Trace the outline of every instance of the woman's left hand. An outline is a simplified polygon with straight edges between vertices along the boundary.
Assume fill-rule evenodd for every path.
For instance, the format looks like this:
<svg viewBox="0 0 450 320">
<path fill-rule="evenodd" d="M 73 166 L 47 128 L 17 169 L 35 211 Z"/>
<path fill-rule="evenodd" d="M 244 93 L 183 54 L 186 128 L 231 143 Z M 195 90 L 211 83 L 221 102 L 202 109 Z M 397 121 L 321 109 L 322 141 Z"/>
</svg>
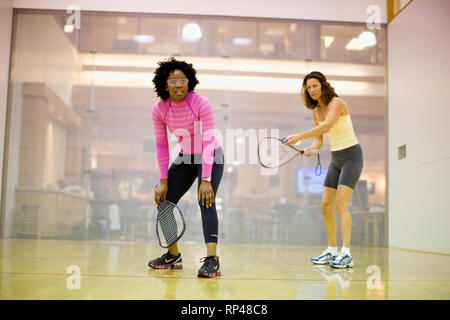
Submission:
<svg viewBox="0 0 450 320">
<path fill-rule="evenodd" d="M 296 135 L 287 136 L 283 142 L 284 145 L 291 145 L 296 143 L 301 140 L 301 134 L 294 134 Z"/>
<path fill-rule="evenodd" d="M 207 208 L 211 207 L 213 202 L 214 202 L 214 192 L 211 183 L 207 181 L 203 180 L 202 180 L 198 193 L 198 199 L 201 204 Z"/>
</svg>

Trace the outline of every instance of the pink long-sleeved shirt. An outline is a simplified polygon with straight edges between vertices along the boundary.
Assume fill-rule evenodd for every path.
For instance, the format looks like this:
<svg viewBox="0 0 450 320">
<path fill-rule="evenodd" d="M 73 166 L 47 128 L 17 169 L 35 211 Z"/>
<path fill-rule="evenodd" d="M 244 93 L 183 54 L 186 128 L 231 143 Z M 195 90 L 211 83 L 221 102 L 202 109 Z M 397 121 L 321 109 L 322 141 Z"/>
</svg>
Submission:
<svg viewBox="0 0 450 320">
<path fill-rule="evenodd" d="M 166 100 L 159 100 L 152 108 L 152 117 L 156 148 L 156 153 L 159 169 L 160 179 L 167 179 L 169 162 L 169 147 L 166 126 L 171 133 L 177 137 L 178 142 L 181 146 L 180 152 L 184 154 L 202 154 L 202 177 L 211 177 L 212 166 L 214 158 L 214 150 L 221 145 L 215 137 L 215 125 L 213 111 L 209 100 L 193 92 L 188 92 L 186 98 L 180 102 L 173 102 L 170 97 Z"/>
</svg>

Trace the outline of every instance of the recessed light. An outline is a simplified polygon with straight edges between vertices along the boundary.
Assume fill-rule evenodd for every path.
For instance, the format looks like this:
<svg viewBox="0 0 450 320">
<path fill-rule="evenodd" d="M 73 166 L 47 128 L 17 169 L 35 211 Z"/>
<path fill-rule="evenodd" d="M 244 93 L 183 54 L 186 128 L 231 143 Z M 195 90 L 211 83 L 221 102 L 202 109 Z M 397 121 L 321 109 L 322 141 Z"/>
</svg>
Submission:
<svg viewBox="0 0 450 320">
<path fill-rule="evenodd" d="M 351 51 L 360 51 L 364 49 L 365 47 L 365 46 L 359 38 L 352 38 L 349 43 L 345 46 L 345 49 Z"/>
<path fill-rule="evenodd" d="M 141 34 L 142 35 L 137 35 L 134 37 L 134 41 L 138 43 L 153 43 L 154 41 L 154 36 Z"/>
<path fill-rule="evenodd" d="M 360 41 L 367 47 L 375 45 L 377 43 L 376 38 L 373 32 L 367 31 L 363 31 L 359 36 Z"/>
<path fill-rule="evenodd" d="M 329 48 L 334 41 L 335 38 L 332 36 L 322 36 L 324 37 L 320 37 L 323 39 L 325 48 Z"/>
<path fill-rule="evenodd" d="M 72 33 L 74 30 L 74 26 L 72 25 L 64 25 L 64 32 L 67 33 Z"/>
<path fill-rule="evenodd" d="M 252 39 L 248 38 L 238 37 L 232 39 L 232 44 L 238 46 L 246 46 L 251 44 L 252 43 Z"/>
<path fill-rule="evenodd" d="M 195 42 L 199 40 L 202 36 L 202 32 L 200 26 L 196 23 L 188 23 L 183 27 L 182 36 L 183 40 L 187 42 Z"/>
</svg>

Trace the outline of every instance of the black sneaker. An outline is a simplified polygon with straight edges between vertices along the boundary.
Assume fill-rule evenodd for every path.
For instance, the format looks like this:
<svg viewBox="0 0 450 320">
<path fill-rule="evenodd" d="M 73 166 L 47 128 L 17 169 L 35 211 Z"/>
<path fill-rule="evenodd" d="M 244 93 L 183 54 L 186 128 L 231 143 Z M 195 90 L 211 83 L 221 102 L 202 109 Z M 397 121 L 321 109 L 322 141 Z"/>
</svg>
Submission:
<svg viewBox="0 0 450 320">
<path fill-rule="evenodd" d="M 149 262 L 148 266 L 155 269 L 167 269 L 169 268 L 174 269 L 183 269 L 181 254 L 179 252 L 177 256 L 172 255 L 168 252 L 156 259 Z"/>
<path fill-rule="evenodd" d="M 198 277 L 204 277 L 213 278 L 221 275 L 220 268 L 219 257 L 217 256 L 208 256 L 210 257 L 205 257 L 200 260 L 200 262 L 204 262 L 203 263 L 202 267 L 198 270 Z"/>
</svg>

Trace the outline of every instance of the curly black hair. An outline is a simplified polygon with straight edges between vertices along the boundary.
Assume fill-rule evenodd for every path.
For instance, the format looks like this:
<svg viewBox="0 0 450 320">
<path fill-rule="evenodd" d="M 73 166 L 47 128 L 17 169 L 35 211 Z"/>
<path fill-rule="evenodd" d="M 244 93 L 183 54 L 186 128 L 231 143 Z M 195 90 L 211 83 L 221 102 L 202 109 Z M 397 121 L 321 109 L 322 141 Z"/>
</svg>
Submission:
<svg viewBox="0 0 450 320">
<path fill-rule="evenodd" d="M 177 69 L 183 72 L 186 76 L 189 81 L 188 86 L 188 91 L 194 91 L 195 87 L 199 82 L 196 76 L 196 71 L 193 67 L 193 65 L 181 60 L 177 60 L 173 57 L 166 60 L 158 62 L 158 67 L 155 71 L 153 81 L 154 86 L 154 90 L 161 99 L 166 100 L 170 97 L 169 93 L 166 89 L 167 79 L 172 72 Z"/>
</svg>

